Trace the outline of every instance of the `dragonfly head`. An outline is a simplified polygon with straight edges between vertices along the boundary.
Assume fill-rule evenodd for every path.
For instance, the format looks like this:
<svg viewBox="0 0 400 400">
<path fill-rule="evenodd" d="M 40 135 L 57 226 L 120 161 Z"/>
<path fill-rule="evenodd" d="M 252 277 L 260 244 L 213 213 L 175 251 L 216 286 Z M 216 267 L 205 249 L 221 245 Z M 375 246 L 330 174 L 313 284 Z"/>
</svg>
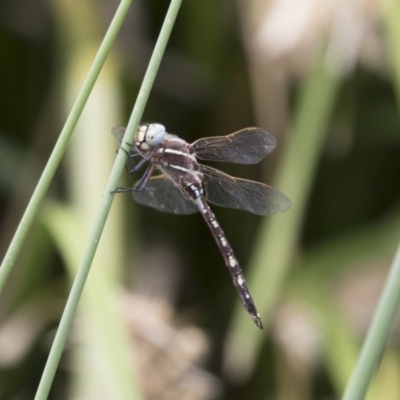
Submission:
<svg viewBox="0 0 400 400">
<path fill-rule="evenodd" d="M 163 139 L 166 132 L 164 126 L 157 123 L 151 124 L 146 124 L 139 126 L 136 136 L 136 145 L 140 150 L 146 151 L 153 147 L 157 146 Z"/>
</svg>

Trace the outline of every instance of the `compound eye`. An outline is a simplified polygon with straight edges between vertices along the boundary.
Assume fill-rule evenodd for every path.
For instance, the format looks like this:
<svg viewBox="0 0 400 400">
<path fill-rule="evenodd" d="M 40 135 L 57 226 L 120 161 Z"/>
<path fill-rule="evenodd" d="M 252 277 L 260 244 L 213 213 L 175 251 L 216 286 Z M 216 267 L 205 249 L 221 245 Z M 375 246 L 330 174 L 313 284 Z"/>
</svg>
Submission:
<svg viewBox="0 0 400 400">
<path fill-rule="evenodd" d="M 145 142 L 150 146 L 152 147 L 158 145 L 162 140 L 165 134 L 165 128 L 164 126 L 160 124 L 155 123 L 149 125 L 146 132 Z"/>
</svg>

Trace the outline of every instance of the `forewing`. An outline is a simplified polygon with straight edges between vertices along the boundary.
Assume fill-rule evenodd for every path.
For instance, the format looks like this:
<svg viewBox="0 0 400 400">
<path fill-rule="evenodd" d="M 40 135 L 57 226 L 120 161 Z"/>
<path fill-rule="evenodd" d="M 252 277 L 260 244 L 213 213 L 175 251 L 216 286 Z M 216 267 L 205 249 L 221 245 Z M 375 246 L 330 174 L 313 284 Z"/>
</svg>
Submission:
<svg viewBox="0 0 400 400">
<path fill-rule="evenodd" d="M 122 140 L 126 130 L 126 128 L 119 126 L 117 126 L 112 128 L 111 133 L 114 138 L 117 142 L 121 144 Z"/>
<path fill-rule="evenodd" d="M 276 142 L 275 137 L 268 132 L 260 128 L 251 127 L 253 128 L 246 128 L 226 136 L 209 137 L 200 139 L 189 145 L 199 159 L 229 162 L 241 164 L 256 164 L 274 149 Z"/>
<path fill-rule="evenodd" d="M 265 215 L 287 211 L 291 206 L 291 202 L 285 195 L 278 190 L 270 186 L 258 182 L 232 177 L 217 170 L 201 165 L 201 171 L 204 175 L 203 181 L 207 200 L 212 203 L 220 206 L 248 211 L 258 215 Z"/>
<path fill-rule="evenodd" d="M 149 179 L 148 183 L 143 191 L 133 191 L 132 196 L 136 202 L 142 205 L 154 208 L 161 211 L 177 214 L 191 214 L 196 212 L 199 210 L 192 201 L 186 199 L 178 188 L 169 180 L 162 176 L 156 176 Z"/>
</svg>

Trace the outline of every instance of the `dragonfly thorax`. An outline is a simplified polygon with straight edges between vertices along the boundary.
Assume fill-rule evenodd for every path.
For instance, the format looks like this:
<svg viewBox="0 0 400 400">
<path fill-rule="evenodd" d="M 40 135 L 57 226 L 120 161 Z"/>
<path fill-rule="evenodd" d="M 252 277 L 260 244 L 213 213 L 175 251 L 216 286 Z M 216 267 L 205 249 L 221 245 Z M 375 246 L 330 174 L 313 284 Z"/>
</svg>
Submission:
<svg viewBox="0 0 400 400">
<path fill-rule="evenodd" d="M 135 139 L 135 144 L 137 148 L 143 151 L 147 151 L 153 147 L 157 146 L 163 140 L 166 133 L 165 127 L 163 125 L 156 123 L 151 124 L 146 124 L 140 125 L 137 131 Z"/>
</svg>

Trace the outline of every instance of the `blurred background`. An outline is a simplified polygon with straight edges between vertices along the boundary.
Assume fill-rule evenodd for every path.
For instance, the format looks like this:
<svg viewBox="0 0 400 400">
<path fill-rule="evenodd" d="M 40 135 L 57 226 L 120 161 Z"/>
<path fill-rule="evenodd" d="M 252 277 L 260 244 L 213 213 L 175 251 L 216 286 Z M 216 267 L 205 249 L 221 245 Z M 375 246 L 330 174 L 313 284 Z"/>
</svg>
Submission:
<svg viewBox="0 0 400 400">
<path fill-rule="evenodd" d="M 295 2 L 287 0 L 184 0 L 143 117 L 143 122 L 159 122 L 189 142 L 205 136 L 225 135 L 248 126 L 259 126 L 276 135 L 278 147 L 258 166 L 212 165 L 230 174 L 272 184 L 291 198 L 292 208 L 286 213 L 262 218 L 240 211 L 212 207 L 242 267 L 266 328 L 258 331 L 240 303 L 213 238 L 200 215 L 174 216 L 136 205 L 129 194 L 116 196 L 65 351 L 51 390 L 49 399 L 182 399 L 186 400 L 231 399 L 321 400 L 340 398 L 352 369 L 400 238 L 400 6 L 395 0 L 299 0 Z M 65 156 L 0 300 L 0 399 L 33 399 L 73 280 L 119 146 L 110 135 L 111 126 L 127 124 L 169 2 L 135 0 L 92 93 Z M 2 0 L 0 4 L 0 189 L 1 193 L 0 246 L 4 255 L 118 5 L 116 0 Z M 397 322 L 368 399 L 400 399 L 399 321 Z M 131 186 L 138 177 L 124 174 L 120 185 Z"/>
</svg>

